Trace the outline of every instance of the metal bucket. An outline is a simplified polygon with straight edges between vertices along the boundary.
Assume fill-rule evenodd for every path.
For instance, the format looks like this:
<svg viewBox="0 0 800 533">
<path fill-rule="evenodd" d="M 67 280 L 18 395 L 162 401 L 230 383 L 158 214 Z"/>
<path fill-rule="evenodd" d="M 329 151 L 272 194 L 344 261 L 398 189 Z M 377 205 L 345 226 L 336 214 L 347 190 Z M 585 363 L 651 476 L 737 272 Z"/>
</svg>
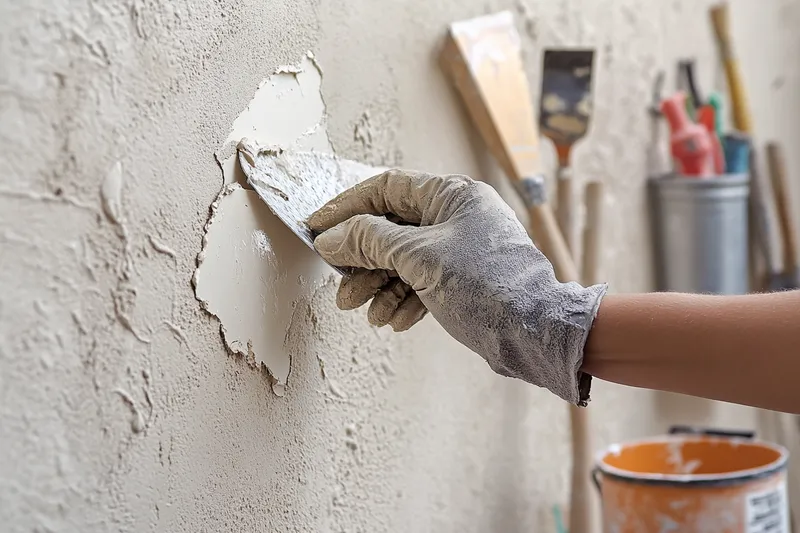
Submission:
<svg viewBox="0 0 800 533">
<path fill-rule="evenodd" d="M 667 291 L 720 294 L 746 294 L 749 290 L 748 235 L 748 211 L 749 175 L 726 175 L 699 179 L 672 174 L 648 180 L 655 235 L 656 269 L 658 277 L 658 290 Z"/>
</svg>

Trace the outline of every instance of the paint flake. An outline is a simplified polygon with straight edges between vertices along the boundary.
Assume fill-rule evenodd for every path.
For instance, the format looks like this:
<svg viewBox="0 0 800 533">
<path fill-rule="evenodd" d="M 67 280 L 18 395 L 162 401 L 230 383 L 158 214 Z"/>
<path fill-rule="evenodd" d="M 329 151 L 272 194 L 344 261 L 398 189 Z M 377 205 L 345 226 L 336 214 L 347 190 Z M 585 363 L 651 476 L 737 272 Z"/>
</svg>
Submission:
<svg viewBox="0 0 800 533">
<path fill-rule="evenodd" d="M 109 219 L 117 225 L 122 225 L 122 213 L 121 200 L 123 176 L 121 161 L 117 161 L 111 168 L 107 174 L 101 187 L 101 194 L 103 210 Z"/>
</svg>

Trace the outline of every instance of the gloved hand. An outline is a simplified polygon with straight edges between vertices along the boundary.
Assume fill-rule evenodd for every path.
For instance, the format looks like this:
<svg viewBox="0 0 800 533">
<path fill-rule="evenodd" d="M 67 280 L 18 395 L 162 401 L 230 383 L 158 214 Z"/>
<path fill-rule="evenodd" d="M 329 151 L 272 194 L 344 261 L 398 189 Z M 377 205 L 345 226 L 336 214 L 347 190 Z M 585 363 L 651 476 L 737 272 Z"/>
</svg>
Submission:
<svg viewBox="0 0 800 533">
<path fill-rule="evenodd" d="M 591 377 L 580 372 L 585 342 L 606 288 L 605 284 L 585 288 L 574 282 L 563 284 L 556 280 L 551 264 L 534 245 L 514 213 L 491 186 L 460 175 L 443 176 L 391 169 L 342 193 L 311 216 L 308 223 L 313 231 L 322 232 L 313 243 L 321 256 L 332 265 L 356 268 L 342 280 L 336 302 L 341 309 L 354 309 L 372 299 L 368 315 L 371 323 L 380 326 L 389 324 L 397 331 L 408 329 L 430 311 L 445 330 L 457 340 L 483 357 L 495 372 L 545 387 L 572 404 L 585 405 L 588 400 Z M 398 219 L 414 225 L 397 224 Z"/>
</svg>

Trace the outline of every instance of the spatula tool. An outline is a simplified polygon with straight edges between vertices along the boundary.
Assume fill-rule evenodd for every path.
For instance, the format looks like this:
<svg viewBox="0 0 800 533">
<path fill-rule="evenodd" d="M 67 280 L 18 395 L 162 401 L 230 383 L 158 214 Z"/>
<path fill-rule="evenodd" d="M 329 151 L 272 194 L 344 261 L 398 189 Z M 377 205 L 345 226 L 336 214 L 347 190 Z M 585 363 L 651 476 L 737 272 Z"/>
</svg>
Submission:
<svg viewBox="0 0 800 533">
<path fill-rule="evenodd" d="M 574 144 L 586 135 L 589 127 L 592 110 L 592 78 L 594 58 L 594 51 L 590 49 L 544 50 L 542 84 L 539 119 L 542 134 L 551 140 L 556 150 L 558 161 L 556 186 L 557 200 L 556 214 L 560 228 L 569 247 L 574 253 L 574 198 L 571 171 L 571 154 Z"/>
<path fill-rule="evenodd" d="M 239 162 L 249 184 L 274 214 L 304 243 L 312 250 L 315 236 L 306 222 L 310 215 L 340 193 L 362 181 L 385 170 L 348 160 L 338 158 L 334 155 L 317 152 L 284 151 L 278 148 L 266 147 L 248 139 L 242 139 L 237 146 Z M 348 273 L 348 269 L 330 265 L 343 275 Z"/>
</svg>

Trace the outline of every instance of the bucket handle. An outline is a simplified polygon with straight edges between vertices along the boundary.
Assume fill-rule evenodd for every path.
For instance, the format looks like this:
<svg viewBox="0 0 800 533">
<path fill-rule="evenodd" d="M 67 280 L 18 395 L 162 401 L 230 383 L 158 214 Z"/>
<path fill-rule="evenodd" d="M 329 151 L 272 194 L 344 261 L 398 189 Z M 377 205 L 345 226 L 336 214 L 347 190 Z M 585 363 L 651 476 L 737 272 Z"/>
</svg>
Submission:
<svg viewBox="0 0 800 533">
<path fill-rule="evenodd" d="M 669 428 L 668 433 L 669 435 L 681 434 L 700 435 L 727 438 L 740 438 L 748 440 L 752 440 L 755 436 L 755 432 L 746 430 L 734 430 L 699 427 L 680 425 L 674 425 Z"/>
<path fill-rule="evenodd" d="M 592 469 L 590 476 L 593 482 L 599 495 L 602 496 L 602 488 L 600 480 L 600 471 L 598 467 Z"/>
</svg>

